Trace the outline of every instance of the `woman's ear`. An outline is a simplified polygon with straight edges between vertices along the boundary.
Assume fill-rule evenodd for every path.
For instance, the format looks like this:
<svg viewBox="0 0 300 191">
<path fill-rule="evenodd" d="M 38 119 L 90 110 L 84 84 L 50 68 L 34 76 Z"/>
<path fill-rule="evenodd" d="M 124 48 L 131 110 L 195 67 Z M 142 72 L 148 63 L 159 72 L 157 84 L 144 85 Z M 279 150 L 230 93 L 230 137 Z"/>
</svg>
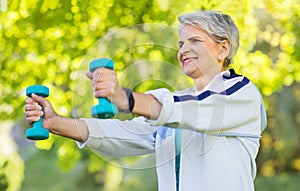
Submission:
<svg viewBox="0 0 300 191">
<path fill-rule="evenodd" d="M 229 54 L 231 49 L 231 44 L 229 40 L 225 39 L 226 40 L 222 40 L 218 45 L 218 47 L 219 53 L 217 58 L 220 62 L 221 61 L 226 58 Z"/>
</svg>

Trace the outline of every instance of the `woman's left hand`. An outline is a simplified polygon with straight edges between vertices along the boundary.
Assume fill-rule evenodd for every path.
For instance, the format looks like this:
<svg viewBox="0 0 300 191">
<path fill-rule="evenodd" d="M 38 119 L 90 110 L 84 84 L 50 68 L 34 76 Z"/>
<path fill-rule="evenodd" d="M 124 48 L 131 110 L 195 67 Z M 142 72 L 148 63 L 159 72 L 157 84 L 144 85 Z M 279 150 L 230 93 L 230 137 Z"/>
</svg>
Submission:
<svg viewBox="0 0 300 191">
<path fill-rule="evenodd" d="M 105 97 L 111 101 L 112 103 L 116 104 L 119 109 L 120 110 L 124 110 L 124 111 L 128 110 L 129 105 L 128 104 L 128 99 L 126 93 L 120 85 L 118 79 L 117 75 L 115 71 L 107 68 L 99 68 L 92 72 L 90 71 L 86 72 L 86 76 L 90 79 L 92 80 L 92 87 L 93 95 L 98 98 L 99 97 Z"/>
</svg>

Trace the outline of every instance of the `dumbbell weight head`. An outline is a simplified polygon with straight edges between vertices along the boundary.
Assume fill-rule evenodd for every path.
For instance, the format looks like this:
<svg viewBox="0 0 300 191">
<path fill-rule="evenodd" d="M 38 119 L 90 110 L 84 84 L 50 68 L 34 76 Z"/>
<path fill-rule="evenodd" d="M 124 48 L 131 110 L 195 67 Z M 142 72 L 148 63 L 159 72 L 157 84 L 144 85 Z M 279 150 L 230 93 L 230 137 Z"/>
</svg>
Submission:
<svg viewBox="0 0 300 191">
<path fill-rule="evenodd" d="M 107 68 L 113 70 L 114 68 L 114 64 L 113 60 L 106 58 L 100 58 L 92 60 L 89 64 L 89 70 L 92 72 L 98 68 Z"/>
</svg>

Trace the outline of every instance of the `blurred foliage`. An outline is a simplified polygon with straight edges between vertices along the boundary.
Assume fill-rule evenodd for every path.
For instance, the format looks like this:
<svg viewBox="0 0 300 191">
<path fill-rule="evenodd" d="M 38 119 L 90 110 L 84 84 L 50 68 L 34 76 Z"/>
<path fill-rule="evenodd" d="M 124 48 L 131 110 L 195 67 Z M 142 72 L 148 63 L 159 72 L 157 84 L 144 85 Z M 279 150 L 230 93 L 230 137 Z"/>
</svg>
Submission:
<svg viewBox="0 0 300 191">
<path fill-rule="evenodd" d="M 22 119 L 26 87 L 33 84 L 42 84 L 48 86 L 51 92 L 49 98 L 57 112 L 63 115 L 78 117 L 87 116 L 93 100 L 88 81 L 84 75 L 89 61 L 95 57 L 108 56 L 114 59 L 116 68 L 122 84 L 135 90 L 143 92 L 149 89 L 160 87 L 166 87 L 173 90 L 181 89 L 191 85 L 190 81 L 182 76 L 177 61 L 176 32 L 177 18 L 180 14 L 193 11 L 197 9 L 212 9 L 219 10 L 232 16 L 240 30 L 240 46 L 233 67 L 239 72 L 248 76 L 256 84 L 263 94 L 268 111 L 269 125 L 262 138 L 261 151 L 258 158 L 259 172 L 267 176 L 271 176 L 278 172 L 291 171 L 300 171 L 299 94 L 300 68 L 300 0 L 285 0 L 271 1 L 259 0 L 255 1 L 207 0 L 200 1 L 192 0 L 188 2 L 164 0 L 141 0 L 137 3 L 133 0 L 67 0 L 63 1 L 55 0 L 51 1 L 43 0 L 0 0 L 0 110 L 0 120 L 9 120 L 17 121 Z M 103 160 L 85 151 L 79 150 L 73 141 L 68 140 L 52 135 L 47 141 L 36 142 L 36 146 L 43 150 L 54 151 L 59 170 L 71 171 L 80 162 L 87 163 L 85 176 L 90 178 L 91 184 L 101 185 L 106 188 L 122 184 L 119 176 L 115 181 L 108 178 L 122 174 L 120 170 L 108 167 Z M 22 177 L 24 172 L 23 167 L 17 170 L 13 170 L 13 176 L 4 170 L 13 163 L 13 159 L 5 155 L 4 161 L 0 160 L 0 176 L 5 178 L 0 180 L 0 186 L 11 186 L 11 190 L 16 190 L 22 180 L 14 182 L 15 187 L 7 183 L 17 174 Z"/>
<path fill-rule="evenodd" d="M 256 190 L 261 191 L 298 191 L 299 189 L 299 184 L 300 174 L 292 173 L 288 174 L 284 173 L 285 174 L 280 174 L 270 177 L 258 175 L 256 178 L 255 182 L 255 186 Z"/>
<path fill-rule="evenodd" d="M 93 154 L 89 157 L 88 161 L 84 160 L 78 161 L 73 168 L 67 171 L 62 171 L 60 167 L 57 164 L 55 148 L 50 150 L 35 152 L 25 162 L 26 168 L 24 173 L 29 175 L 25 177 L 21 191 L 38 191 L 42 189 L 47 190 L 80 191 L 84 190 L 89 191 L 112 190 L 132 191 L 147 190 L 157 190 L 155 172 L 155 168 L 139 170 L 133 169 L 122 169 L 108 163 L 101 162 L 101 160 Z M 88 157 L 88 152 L 83 151 L 83 158 Z M 123 181 L 121 183 L 120 181 L 122 177 Z"/>
<path fill-rule="evenodd" d="M 259 155 L 257 159 L 258 163 L 258 167 L 263 175 L 268 176 L 272 176 L 278 173 L 290 172 L 293 171 L 300 172 L 300 138 L 299 140 L 300 130 L 300 84 L 293 83 L 291 86 L 288 87 L 284 86 L 281 92 L 277 92 L 271 95 L 268 99 L 269 108 L 268 111 L 268 128 L 264 133 L 261 140 L 261 149 Z"/>
<path fill-rule="evenodd" d="M 24 178 L 24 163 L 20 156 L 19 157 L 17 145 L 12 141 L 12 137 L 9 130 L 13 126 L 13 122 L 11 121 L 0 121 L 0 191 L 12 191 L 19 190 L 22 182 Z"/>
</svg>

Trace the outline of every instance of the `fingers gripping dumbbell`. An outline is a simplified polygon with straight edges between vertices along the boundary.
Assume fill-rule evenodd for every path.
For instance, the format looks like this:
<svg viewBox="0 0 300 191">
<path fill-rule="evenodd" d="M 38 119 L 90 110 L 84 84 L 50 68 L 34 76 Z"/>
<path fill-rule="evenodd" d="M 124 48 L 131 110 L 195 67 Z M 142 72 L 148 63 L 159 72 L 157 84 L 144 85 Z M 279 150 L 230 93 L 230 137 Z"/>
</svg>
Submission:
<svg viewBox="0 0 300 191">
<path fill-rule="evenodd" d="M 41 116 L 39 120 L 33 123 L 33 124 L 32 128 L 27 129 L 26 132 L 26 136 L 28 139 L 35 140 L 43 140 L 48 138 L 49 136 L 49 130 L 42 127 L 43 116 Z M 26 95 L 30 97 L 33 93 L 44 98 L 49 96 L 49 90 L 46 86 L 38 85 L 35 85 L 27 87 L 26 91 Z M 42 109 L 43 111 L 43 108 Z"/>
<path fill-rule="evenodd" d="M 110 118 L 114 116 L 118 113 L 118 109 L 116 105 L 110 102 L 107 98 L 103 97 L 98 97 L 98 102 L 99 104 L 92 107 L 91 110 L 91 114 L 93 117 L 105 119 L 103 118 Z M 104 58 L 100 58 L 98 59 L 92 60 L 89 64 L 89 70 L 92 72 L 98 68 L 103 68 L 114 69 L 114 62 L 110 59 Z"/>
</svg>

